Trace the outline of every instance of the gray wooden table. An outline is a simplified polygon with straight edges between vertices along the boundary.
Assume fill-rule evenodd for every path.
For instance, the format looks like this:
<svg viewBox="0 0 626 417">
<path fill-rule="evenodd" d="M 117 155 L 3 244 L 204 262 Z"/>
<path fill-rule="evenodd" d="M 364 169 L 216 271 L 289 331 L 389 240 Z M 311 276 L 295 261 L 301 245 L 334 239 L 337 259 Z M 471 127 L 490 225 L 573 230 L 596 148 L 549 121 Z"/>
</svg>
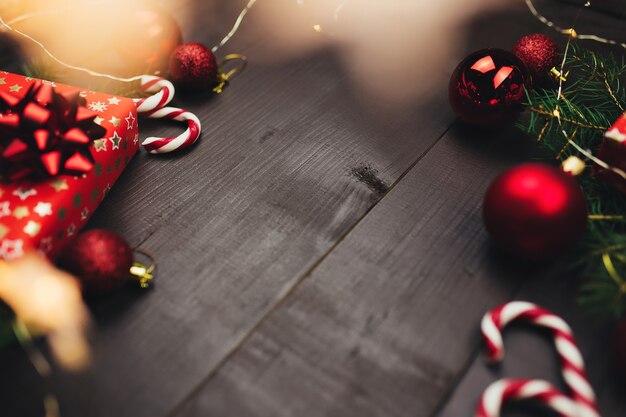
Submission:
<svg viewBox="0 0 626 417">
<path fill-rule="evenodd" d="M 483 229 L 480 212 L 484 190 L 501 170 L 535 155 L 532 142 L 514 129 L 492 133 L 478 132 L 457 123 L 447 104 L 447 82 L 454 65 L 467 53 L 486 46 L 509 48 L 519 36 L 538 31 L 550 33 L 532 18 L 520 1 L 497 13 L 480 16 L 468 22 L 466 41 L 455 60 L 433 72 L 428 96 L 396 116 L 373 115 L 331 49 L 272 65 L 261 59 L 273 46 L 244 27 L 227 49 L 247 54 L 251 65 L 222 96 L 212 99 L 180 98 L 178 104 L 197 112 L 205 126 L 202 141 L 187 153 L 156 158 L 141 152 L 130 164 L 89 225 L 121 232 L 133 244 L 151 248 L 160 260 L 157 282 L 151 292 L 125 291 L 91 304 L 97 327 L 93 341 L 96 363 L 83 375 L 56 374 L 51 389 L 59 395 L 64 417 L 327 416 L 399 416 L 470 417 L 482 389 L 501 376 L 535 376 L 560 383 L 557 363 L 549 339 L 526 329 L 513 330 L 507 334 L 508 355 L 503 366 L 493 370 L 483 364 L 478 324 L 483 312 L 502 302 L 520 298 L 541 303 L 569 320 L 578 336 L 605 417 L 626 415 L 625 387 L 615 379 L 607 354 L 608 326 L 594 323 L 575 305 L 577 282 L 553 265 L 530 267 L 502 257 L 491 245 Z M 0 416 L 11 417 L 41 416 L 42 383 L 17 345 L 0 352 Z M 185 31 L 185 38 L 213 44 L 236 16 L 236 5 L 225 2 L 208 30 L 200 1 L 181 2 L 180 11 L 195 6 L 198 20 Z M 602 14 L 591 14 L 579 25 L 624 37 L 624 22 Z M 158 124 L 141 125 L 142 138 L 169 129 Z M 574 7 L 548 4 L 552 13 L 573 17 Z M 512 410 L 506 416 L 537 415 L 530 413 Z"/>
</svg>

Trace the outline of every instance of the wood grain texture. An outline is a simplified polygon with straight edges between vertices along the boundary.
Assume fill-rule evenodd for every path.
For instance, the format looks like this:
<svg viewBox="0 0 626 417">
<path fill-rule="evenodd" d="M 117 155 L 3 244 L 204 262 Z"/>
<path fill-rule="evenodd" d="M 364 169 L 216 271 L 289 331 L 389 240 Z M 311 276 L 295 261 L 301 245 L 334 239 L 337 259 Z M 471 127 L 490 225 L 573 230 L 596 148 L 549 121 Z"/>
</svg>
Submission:
<svg viewBox="0 0 626 417">
<path fill-rule="evenodd" d="M 467 136 L 467 129 L 457 127 L 447 134 L 350 234 L 292 295 L 256 331 L 177 416 L 226 415 L 287 416 L 428 416 L 434 411 L 472 355 L 477 338 L 476 325 L 485 309 L 509 298 L 528 271 L 499 264 L 486 242 L 480 215 L 480 206 L 485 189 L 495 174 L 510 162 L 511 153 L 521 159 L 529 155 L 523 151 L 528 139 L 509 131 L 506 139 L 496 134 L 487 139 L 483 132 Z"/>
</svg>

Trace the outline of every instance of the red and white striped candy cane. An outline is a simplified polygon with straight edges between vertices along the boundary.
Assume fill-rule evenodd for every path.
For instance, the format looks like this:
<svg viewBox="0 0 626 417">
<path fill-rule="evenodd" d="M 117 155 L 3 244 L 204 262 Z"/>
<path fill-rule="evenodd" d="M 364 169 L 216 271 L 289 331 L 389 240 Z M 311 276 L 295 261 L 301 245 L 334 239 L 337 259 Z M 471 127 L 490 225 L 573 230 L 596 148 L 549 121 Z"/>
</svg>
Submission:
<svg viewBox="0 0 626 417">
<path fill-rule="evenodd" d="M 553 410 L 562 417 L 579 417 L 578 410 L 578 404 L 551 384 L 545 381 L 533 379 L 528 380 L 522 379 L 502 379 L 491 384 L 484 392 L 478 405 L 475 416 L 478 417 L 500 417 L 502 408 L 508 403 L 512 401 L 533 400 L 538 402 Z"/>
<path fill-rule="evenodd" d="M 175 94 L 175 90 L 172 83 L 160 77 L 146 75 L 141 77 L 141 87 L 144 92 L 149 93 L 154 93 L 153 95 L 143 98 L 134 99 L 139 115 L 154 119 L 164 119 L 187 122 L 187 129 L 181 134 L 175 137 L 162 138 L 154 137 L 150 137 L 143 141 L 142 145 L 148 152 L 153 154 L 166 153 L 182 149 L 191 145 L 197 141 L 201 133 L 201 124 L 196 115 L 188 111 L 172 107 L 165 107 L 173 98 Z"/>
<path fill-rule="evenodd" d="M 149 113 L 164 107 L 172 100 L 175 94 L 175 89 L 172 83 L 164 78 L 149 75 L 145 75 L 140 77 L 141 86 L 141 90 L 146 93 L 155 93 L 147 97 L 133 99 L 136 105 L 139 114 Z"/>
<path fill-rule="evenodd" d="M 488 360 L 492 362 L 498 362 L 502 360 L 504 353 L 502 334 L 503 329 L 510 323 L 517 320 L 525 321 L 540 327 L 546 328 L 552 332 L 557 352 L 561 359 L 561 367 L 564 380 L 571 392 L 572 397 L 578 405 L 578 417 L 599 417 L 595 394 L 586 376 L 584 361 L 574 339 L 572 331 L 568 324 L 562 319 L 549 311 L 531 303 L 518 301 L 508 303 L 493 309 L 484 316 L 481 325 L 483 338 L 487 346 Z"/>
<path fill-rule="evenodd" d="M 166 153 L 185 148 L 196 142 L 200 135 L 201 131 L 201 123 L 195 114 L 181 109 L 170 107 L 165 107 L 150 114 L 148 117 L 156 119 L 166 119 L 178 121 L 186 121 L 188 126 L 185 132 L 176 137 L 163 138 L 155 137 L 149 137 L 141 143 L 147 151 L 153 154 Z"/>
</svg>

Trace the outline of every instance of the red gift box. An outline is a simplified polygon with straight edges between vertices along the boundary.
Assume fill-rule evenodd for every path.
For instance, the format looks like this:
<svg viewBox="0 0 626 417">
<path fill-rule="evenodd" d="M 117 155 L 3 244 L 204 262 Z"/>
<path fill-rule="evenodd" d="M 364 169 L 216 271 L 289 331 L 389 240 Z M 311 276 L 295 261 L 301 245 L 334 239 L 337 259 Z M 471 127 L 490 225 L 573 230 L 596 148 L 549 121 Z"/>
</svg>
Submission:
<svg viewBox="0 0 626 417">
<path fill-rule="evenodd" d="M 605 133 L 604 138 L 597 155 L 600 159 L 612 167 L 626 173 L 626 113 L 621 115 L 611 128 Z M 594 175 L 601 180 L 626 194 L 626 179 L 617 173 L 596 164 L 594 168 Z"/>
<path fill-rule="evenodd" d="M 98 93 L 47 81 L 42 81 L 51 85 L 59 93 L 78 93 L 85 99 L 87 108 L 98 114 L 94 122 L 106 129 L 106 134 L 91 145 L 91 153 L 94 158 L 94 168 L 81 176 L 62 175 L 41 181 L 30 180 L 11 183 L 0 183 L 0 259 L 11 259 L 19 257 L 28 249 L 38 249 L 52 258 L 83 227 L 104 198 L 139 147 L 136 105 L 131 99 Z M 37 80 L 0 71 L 0 92 L 8 92 L 21 98 Z"/>
</svg>

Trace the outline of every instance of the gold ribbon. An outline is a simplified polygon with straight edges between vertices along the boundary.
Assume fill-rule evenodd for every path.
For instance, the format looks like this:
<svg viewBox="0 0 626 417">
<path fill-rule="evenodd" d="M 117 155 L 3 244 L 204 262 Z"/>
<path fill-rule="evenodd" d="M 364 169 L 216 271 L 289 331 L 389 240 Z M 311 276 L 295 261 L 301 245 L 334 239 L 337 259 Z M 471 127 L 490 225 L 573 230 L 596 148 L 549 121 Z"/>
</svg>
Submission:
<svg viewBox="0 0 626 417">
<path fill-rule="evenodd" d="M 626 282 L 622 278 L 618 272 L 613 262 L 609 253 L 605 252 L 602 255 L 602 260 L 604 265 L 607 272 L 611 278 L 617 285 L 621 295 L 626 294 Z M 622 262 L 626 261 L 623 258 L 621 261 Z"/>
</svg>

